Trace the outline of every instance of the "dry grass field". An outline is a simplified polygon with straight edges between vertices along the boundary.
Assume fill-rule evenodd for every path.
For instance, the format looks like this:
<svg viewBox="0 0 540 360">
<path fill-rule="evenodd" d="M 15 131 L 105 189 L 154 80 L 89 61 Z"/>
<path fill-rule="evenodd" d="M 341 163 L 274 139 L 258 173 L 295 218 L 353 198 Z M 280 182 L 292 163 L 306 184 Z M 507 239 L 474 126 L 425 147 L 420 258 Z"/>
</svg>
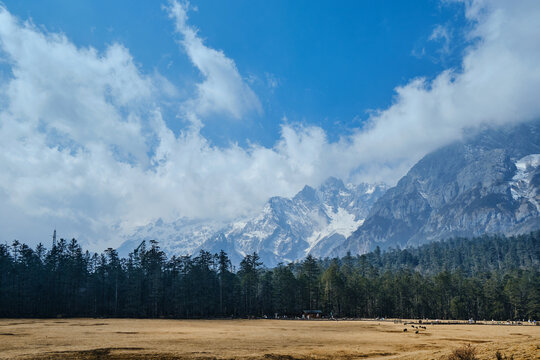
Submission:
<svg viewBox="0 0 540 360">
<path fill-rule="evenodd" d="M 495 359 L 495 352 L 498 350 L 508 355 L 513 354 L 515 359 L 540 359 L 540 327 L 530 326 L 476 325 L 428 325 L 417 334 L 411 326 L 389 322 L 365 321 L 305 321 L 283 320 L 141 320 L 119 319 L 59 319 L 37 320 L 3 319 L 0 323 L 0 359 L 235 359 L 443 359 L 455 349 L 468 343 L 475 346 L 479 359 Z"/>
</svg>

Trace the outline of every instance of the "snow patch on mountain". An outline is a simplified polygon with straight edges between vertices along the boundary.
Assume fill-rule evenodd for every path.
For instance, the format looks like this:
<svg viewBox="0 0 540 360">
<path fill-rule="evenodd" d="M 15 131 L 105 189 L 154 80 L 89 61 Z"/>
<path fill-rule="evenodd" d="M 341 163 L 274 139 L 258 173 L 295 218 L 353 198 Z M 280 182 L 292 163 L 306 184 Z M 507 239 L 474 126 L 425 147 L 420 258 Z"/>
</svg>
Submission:
<svg viewBox="0 0 540 360">
<path fill-rule="evenodd" d="M 524 157 L 515 162 L 515 165 L 517 170 L 510 183 L 511 187 L 510 189 L 512 197 L 515 200 L 524 199 L 528 201 L 536 207 L 537 211 L 540 211 L 540 195 L 538 192 L 538 188 L 534 183 L 534 179 L 540 172 L 540 154 L 532 154 Z"/>
<path fill-rule="evenodd" d="M 361 254 L 376 249 L 403 248 L 455 237 L 469 237 L 493 234 L 513 235 L 526 233 L 540 229 L 540 120 L 530 122 L 500 127 L 489 127 L 427 154 L 411 168 L 407 174 L 402 178 L 375 203 L 365 221 L 340 247 L 331 252 L 331 256 L 344 256 L 348 253 Z"/>
<path fill-rule="evenodd" d="M 307 242 L 309 246 L 306 250 L 306 255 L 308 255 L 313 249 L 316 246 L 323 240 L 332 236 L 338 234 L 346 238 L 350 236 L 359 226 L 361 226 L 365 219 L 356 219 L 355 215 L 342 208 L 338 208 L 335 212 L 327 205 L 325 205 L 326 211 L 330 219 L 329 223 L 325 225 L 322 229 L 313 231 L 313 233 L 308 237 Z"/>
</svg>

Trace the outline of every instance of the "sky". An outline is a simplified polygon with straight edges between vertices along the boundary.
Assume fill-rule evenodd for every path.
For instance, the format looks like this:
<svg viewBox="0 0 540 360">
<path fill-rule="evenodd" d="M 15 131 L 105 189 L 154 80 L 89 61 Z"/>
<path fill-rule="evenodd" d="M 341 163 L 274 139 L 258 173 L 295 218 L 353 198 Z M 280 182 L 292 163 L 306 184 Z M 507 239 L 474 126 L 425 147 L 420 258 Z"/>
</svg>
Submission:
<svg viewBox="0 0 540 360">
<path fill-rule="evenodd" d="M 332 175 L 349 182 L 385 182 L 392 185 L 423 155 L 480 128 L 528 121 L 539 118 L 540 62 L 540 3 L 536 1 L 361 1 L 207 1 L 175 2 L 33 0 L 22 2 L 5 0 L 0 9 L 0 225 L 2 242 L 17 239 L 30 244 L 49 243 L 53 228 L 66 238 L 75 237 L 96 250 L 120 244 L 124 235 L 159 218 L 168 221 L 184 218 L 214 221 L 226 221 L 256 213 L 270 196 L 292 196 L 306 184 L 316 186 Z"/>
</svg>

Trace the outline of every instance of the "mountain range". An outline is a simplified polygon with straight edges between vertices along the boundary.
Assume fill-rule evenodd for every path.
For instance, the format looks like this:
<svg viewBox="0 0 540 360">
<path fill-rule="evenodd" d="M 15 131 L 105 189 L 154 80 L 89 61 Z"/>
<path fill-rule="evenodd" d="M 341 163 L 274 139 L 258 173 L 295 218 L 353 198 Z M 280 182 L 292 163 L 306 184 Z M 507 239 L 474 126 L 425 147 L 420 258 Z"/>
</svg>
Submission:
<svg viewBox="0 0 540 360">
<path fill-rule="evenodd" d="M 274 197 L 269 199 L 259 213 L 252 217 L 240 219 L 229 224 L 209 221 L 197 221 L 182 219 L 167 223 L 160 219 L 136 230 L 119 249 L 120 254 L 126 254 L 139 244 L 142 239 L 157 239 L 166 253 L 180 255 L 193 254 L 202 249 L 212 252 L 226 251 L 234 263 L 238 263 L 246 254 L 257 252 L 266 265 L 272 266 L 282 262 L 290 262 L 304 257 L 308 254 L 318 257 L 324 257 L 347 239 L 363 222 L 374 203 L 387 189 L 386 184 L 344 184 L 342 180 L 331 177 L 317 188 L 306 186 L 292 198 Z"/>
<path fill-rule="evenodd" d="M 483 130 L 426 155 L 392 188 L 382 184 L 344 184 L 341 179 L 330 178 L 317 188 L 306 186 L 292 198 L 271 197 L 257 215 L 228 223 L 182 219 L 167 223 L 160 219 L 136 230 L 119 249 L 121 255 L 131 251 L 142 239 L 157 239 L 168 254 L 193 254 L 202 249 L 212 252 L 226 251 L 234 263 L 238 263 L 246 254 L 257 252 L 266 266 L 298 260 L 309 254 L 317 257 L 342 256 L 349 252 L 356 254 L 366 253 L 378 246 L 382 249 L 408 247 L 457 236 L 471 237 L 488 233 L 517 234 L 540 229 L 540 120 L 512 127 Z"/>
</svg>

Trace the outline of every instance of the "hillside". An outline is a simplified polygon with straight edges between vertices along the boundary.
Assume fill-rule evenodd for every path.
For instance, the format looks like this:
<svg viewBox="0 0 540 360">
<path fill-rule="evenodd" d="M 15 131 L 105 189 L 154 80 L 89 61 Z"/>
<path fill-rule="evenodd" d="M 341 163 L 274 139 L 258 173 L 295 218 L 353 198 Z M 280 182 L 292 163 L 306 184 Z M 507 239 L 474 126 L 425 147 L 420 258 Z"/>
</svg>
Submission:
<svg viewBox="0 0 540 360">
<path fill-rule="evenodd" d="M 458 271 L 467 276 L 473 276 L 485 273 L 507 273 L 517 270 L 540 269 L 540 230 L 526 234 L 508 237 L 500 235 L 485 236 L 474 238 L 454 238 L 439 242 L 435 242 L 401 250 L 397 249 L 390 249 L 386 251 L 376 250 L 360 256 L 354 256 L 348 255 L 340 260 L 342 264 L 348 263 L 365 273 L 368 268 L 372 270 L 396 272 L 402 270 L 408 270 L 425 274 L 437 274 L 443 271 Z M 332 261 L 327 259 L 322 262 L 324 266 Z"/>
<path fill-rule="evenodd" d="M 365 221 L 331 256 L 343 255 L 348 251 L 354 253 L 364 253 L 378 246 L 384 250 L 391 247 L 400 248 L 422 244 L 451 237 L 466 237 L 497 233 L 509 235 L 524 233 L 540 229 L 540 121 L 508 128 L 489 129 L 426 155 L 392 188 L 387 191 L 373 206 Z"/>
</svg>

